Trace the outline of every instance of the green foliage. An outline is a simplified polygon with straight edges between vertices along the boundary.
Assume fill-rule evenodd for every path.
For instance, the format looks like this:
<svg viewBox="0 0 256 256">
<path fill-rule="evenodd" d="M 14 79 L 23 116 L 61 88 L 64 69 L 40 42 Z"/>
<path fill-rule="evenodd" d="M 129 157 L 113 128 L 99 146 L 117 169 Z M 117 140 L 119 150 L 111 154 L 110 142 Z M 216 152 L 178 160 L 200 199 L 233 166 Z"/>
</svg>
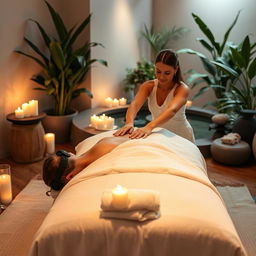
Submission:
<svg viewBox="0 0 256 256">
<path fill-rule="evenodd" d="M 136 68 L 130 68 L 126 69 L 127 72 L 126 77 L 124 81 L 125 87 L 124 86 L 125 91 L 128 91 L 130 89 L 135 89 L 137 85 L 141 84 L 148 80 L 151 80 L 155 78 L 155 71 L 154 64 L 151 62 L 144 60 L 140 62 L 137 62 L 137 64 Z"/>
<path fill-rule="evenodd" d="M 249 36 L 246 36 L 242 43 L 238 46 L 234 46 L 230 48 L 231 52 L 230 56 L 233 63 L 233 67 L 231 67 L 225 63 L 220 59 L 212 62 L 215 66 L 222 70 L 229 76 L 233 78 L 233 82 L 230 86 L 229 90 L 225 92 L 223 97 L 218 100 L 222 103 L 222 110 L 230 110 L 235 112 L 239 112 L 243 109 L 249 109 L 256 110 L 256 86 L 253 82 L 253 80 L 256 76 L 256 62 L 255 51 L 256 43 L 251 43 Z"/>
<path fill-rule="evenodd" d="M 41 86 L 34 89 L 43 91 L 54 98 L 55 102 L 54 110 L 54 114 L 59 115 L 69 114 L 71 110 L 71 101 L 82 93 L 86 93 L 90 97 L 92 97 L 92 93 L 86 88 L 78 88 L 81 83 L 85 80 L 90 67 L 93 63 L 98 62 L 106 66 L 107 66 L 107 62 L 99 59 L 90 59 L 90 53 L 91 47 L 102 46 L 100 43 L 90 42 L 92 43 L 86 42 L 79 48 L 75 50 L 73 49 L 73 45 L 79 36 L 84 30 L 90 22 L 91 16 L 86 17 L 82 23 L 69 29 L 65 26 L 63 21 L 60 16 L 47 1 L 45 1 L 59 38 L 54 38 L 48 35 L 43 27 L 35 20 L 30 19 L 30 21 L 36 24 L 44 41 L 47 51 L 46 53 L 42 52 L 32 41 L 25 37 L 24 40 L 40 57 L 35 57 L 19 50 L 14 51 L 29 58 L 30 58 L 40 65 L 42 69 L 41 73 L 33 76 L 31 79 Z"/>
<path fill-rule="evenodd" d="M 146 25 L 144 25 L 144 31 L 141 31 L 141 35 L 146 39 L 149 44 L 151 48 L 152 60 L 154 62 L 158 52 L 164 49 L 168 48 L 172 48 L 174 42 L 182 37 L 188 30 L 187 28 L 181 27 L 177 27 L 175 26 L 170 29 L 166 27 L 165 27 L 160 31 L 158 32 L 154 31 L 154 28 L 148 29 Z"/>
<path fill-rule="evenodd" d="M 203 84 L 203 86 L 194 97 L 194 100 L 210 89 L 213 89 L 217 100 L 208 104 L 215 105 L 218 111 L 223 111 L 222 102 L 217 99 L 224 98 L 223 97 L 230 84 L 234 83 L 235 78 L 213 63 L 215 61 L 219 61 L 239 73 L 241 71 L 237 69 L 231 54 L 231 50 L 233 46 L 232 42 L 228 41 L 229 36 L 231 31 L 235 25 L 237 21 L 240 14 L 240 10 L 236 16 L 234 20 L 225 33 L 222 42 L 218 42 L 215 38 L 213 33 L 203 21 L 200 17 L 193 13 L 192 14 L 194 20 L 204 35 L 206 36 L 207 40 L 200 38 L 196 38 L 200 43 L 209 53 L 209 58 L 203 54 L 199 52 L 187 48 L 178 50 L 178 53 L 186 53 L 198 56 L 200 59 L 204 68 L 207 73 L 200 73 L 194 70 L 189 70 L 188 72 L 189 76 L 186 82 L 192 86 L 192 88 Z"/>
</svg>

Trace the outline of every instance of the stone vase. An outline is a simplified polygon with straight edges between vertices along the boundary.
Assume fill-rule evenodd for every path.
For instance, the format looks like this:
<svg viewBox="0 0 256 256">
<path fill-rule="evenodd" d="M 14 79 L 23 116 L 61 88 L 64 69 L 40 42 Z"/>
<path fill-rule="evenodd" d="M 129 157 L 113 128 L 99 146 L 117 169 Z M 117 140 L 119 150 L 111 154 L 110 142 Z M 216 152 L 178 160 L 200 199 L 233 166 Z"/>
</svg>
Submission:
<svg viewBox="0 0 256 256">
<path fill-rule="evenodd" d="M 66 115 L 62 115 L 58 116 L 49 114 L 52 112 L 49 110 L 44 112 L 46 112 L 47 116 L 43 119 L 42 123 L 45 130 L 45 133 L 54 133 L 55 135 L 55 142 L 60 144 L 61 143 L 65 143 L 70 141 L 70 137 L 71 131 L 72 120 L 78 113 L 78 111 L 74 110 L 73 109 L 73 113 Z"/>
<path fill-rule="evenodd" d="M 240 112 L 240 116 L 239 117 L 235 122 L 233 126 L 232 131 L 233 132 L 240 134 L 242 140 L 247 142 L 250 145 L 252 145 L 253 138 L 256 131 L 256 120 L 254 117 L 254 116 L 256 113 L 256 111 L 254 110 L 245 109 Z"/>
</svg>

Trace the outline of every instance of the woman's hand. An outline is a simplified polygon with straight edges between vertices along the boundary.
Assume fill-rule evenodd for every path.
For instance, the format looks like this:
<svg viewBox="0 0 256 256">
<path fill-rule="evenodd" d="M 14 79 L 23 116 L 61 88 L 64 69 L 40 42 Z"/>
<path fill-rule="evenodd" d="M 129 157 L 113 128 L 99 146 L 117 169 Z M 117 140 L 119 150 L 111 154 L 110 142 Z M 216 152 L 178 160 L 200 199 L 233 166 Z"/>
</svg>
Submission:
<svg viewBox="0 0 256 256">
<path fill-rule="evenodd" d="M 115 136 L 122 136 L 126 134 L 130 134 L 134 131 L 134 127 L 133 124 L 126 124 L 126 125 L 119 129 L 114 133 L 112 134 Z"/>
<path fill-rule="evenodd" d="M 150 134 L 151 134 L 152 129 L 146 126 L 145 127 L 139 128 L 138 128 L 131 133 L 129 137 L 129 138 L 134 139 L 145 138 Z"/>
</svg>

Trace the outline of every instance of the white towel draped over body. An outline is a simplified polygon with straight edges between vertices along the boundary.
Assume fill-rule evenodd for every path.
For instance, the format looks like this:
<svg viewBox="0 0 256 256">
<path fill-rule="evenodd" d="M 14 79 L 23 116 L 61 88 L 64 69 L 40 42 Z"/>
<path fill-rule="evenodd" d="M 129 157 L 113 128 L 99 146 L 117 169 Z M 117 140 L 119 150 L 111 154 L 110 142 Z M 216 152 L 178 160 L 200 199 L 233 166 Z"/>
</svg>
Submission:
<svg viewBox="0 0 256 256">
<path fill-rule="evenodd" d="M 102 211 L 101 213 L 101 217 L 106 218 L 112 218 L 125 219 L 141 221 L 158 218 L 160 215 L 159 208 L 160 210 L 160 197 L 158 191 L 141 189 L 128 189 L 128 201 L 127 205 L 123 208 L 117 209 L 113 203 L 112 195 L 112 191 L 108 190 L 104 191 L 101 200 L 101 207 Z"/>
</svg>

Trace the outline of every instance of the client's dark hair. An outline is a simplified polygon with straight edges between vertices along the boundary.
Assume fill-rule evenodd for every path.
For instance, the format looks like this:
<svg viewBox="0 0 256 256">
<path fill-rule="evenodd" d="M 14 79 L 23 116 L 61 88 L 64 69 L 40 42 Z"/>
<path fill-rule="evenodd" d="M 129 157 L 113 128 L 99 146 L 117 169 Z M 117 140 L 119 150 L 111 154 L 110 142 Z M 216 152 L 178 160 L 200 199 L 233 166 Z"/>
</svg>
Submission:
<svg viewBox="0 0 256 256">
<path fill-rule="evenodd" d="M 65 184 L 62 180 L 62 176 L 66 174 L 66 172 L 68 169 L 68 159 L 71 155 L 67 152 L 64 150 L 61 150 L 57 151 L 55 156 L 52 156 L 46 159 L 43 166 L 43 179 L 46 185 L 50 186 L 53 190 L 58 190 L 62 189 Z M 57 161 L 57 160 L 56 156 L 58 157 L 60 161 Z"/>
<path fill-rule="evenodd" d="M 179 83 L 183 80 L 179 64 L 179 62 L 177 54 L 173 50 L 169 49 L 165 49 L 161 51 L 160 51 L 157 56 L 155 62 L 155 63 L 162 62 L 162 63 L 172 67 L 175 68 L 178 66 L 178 69 L 176 73 L 173 78 L 173 80 L 175 83 Z"/>
<path fill-rule="evenodd" d="M 46 185 L 50 186 L 54 179 L 55 179 L 57 170 L 59 166 L 59 165 L 56 160 L 52 155 L 51 157 L 47 158 L 44 162 L 43 167 L 43 171 L 42 173 L 43 179 Z"/>
</svg>

